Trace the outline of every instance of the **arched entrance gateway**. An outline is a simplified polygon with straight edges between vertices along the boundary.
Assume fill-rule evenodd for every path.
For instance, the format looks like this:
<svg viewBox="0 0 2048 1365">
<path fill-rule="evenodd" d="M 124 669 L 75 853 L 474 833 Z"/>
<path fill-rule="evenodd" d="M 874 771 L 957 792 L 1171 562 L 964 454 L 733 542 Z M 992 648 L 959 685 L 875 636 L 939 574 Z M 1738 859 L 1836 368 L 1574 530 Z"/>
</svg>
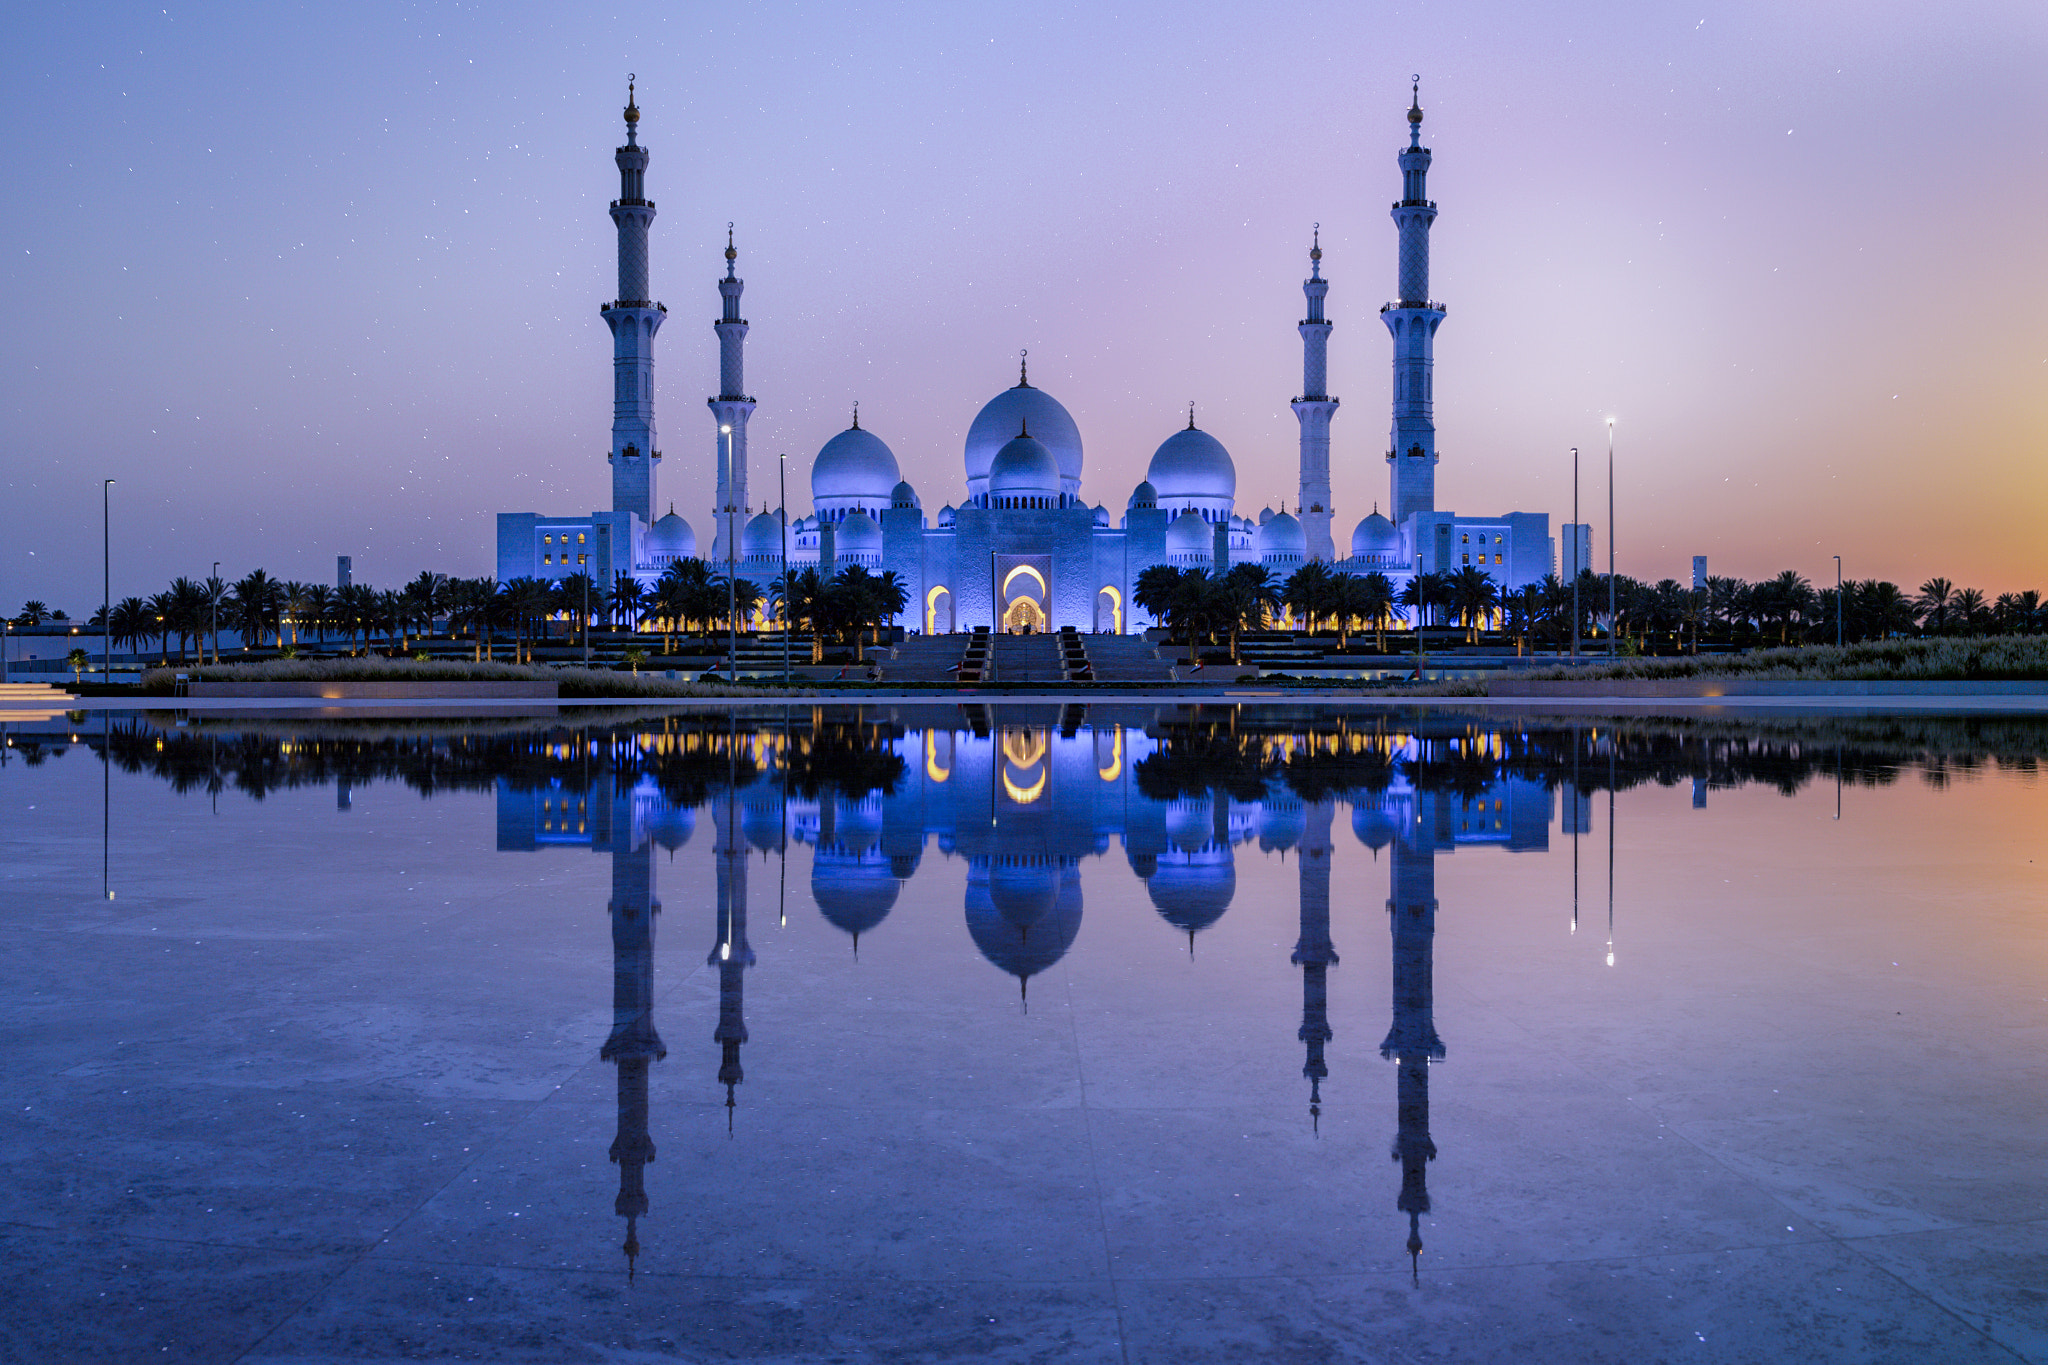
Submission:
<svg viewBox="0 0 2048 1365">
<path fill-rule="evenodd" d="M 949 589 L 942 585 L 931 589 L 926 598 L 925 607 L 925 631 L 927 635 L 952 633 L 954 626 L 953 600 Z"/>
<path fill-rule="evenodd" d="M 1106 585 L 1099 590 L 1096 600 L 1094 630 L 1099 633 L 1122 633 L 1122 610 L 1121 595 L 1115 587 Z"/>
<path fill-rule="evenodd" d="M 1053 629 L 1050 613 L 1050 555 L 996 555 L 998 609 L 998 629 L 1006 633 L 1042 633 Z"/>
</svg>

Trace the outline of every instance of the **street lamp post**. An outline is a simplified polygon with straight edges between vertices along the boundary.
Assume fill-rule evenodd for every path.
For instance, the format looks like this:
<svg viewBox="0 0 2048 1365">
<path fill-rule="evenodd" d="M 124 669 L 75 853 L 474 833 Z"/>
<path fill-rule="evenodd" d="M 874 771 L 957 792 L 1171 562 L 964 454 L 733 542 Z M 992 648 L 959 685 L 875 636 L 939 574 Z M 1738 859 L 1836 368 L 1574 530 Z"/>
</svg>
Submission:
<svg viewBox="0 0 2048 1365">
<path fill-rule="evenodd" d="M 726 501 L 722 510 L 725 523 L 725 535 L 728 563 L 728 617 L 729 633 L 728 664 L 729 682 L 736 685 L 737 669 L 736 562 L 735 508 L 731 501 L 732 429 L 729 424 L 721 424 L 720 431 L 726 442 Z"/>
<path fill-rule="evenodd" d="M 1844 588 L 1841 555 L 1833 555 L 1837 568 L 1837 646 L 1839 650 L 1844 645 Z"/>
<path fill-rule="evenodd" d="M 103 481 L 103 675 L 111 683 L 111 607 L 110 584 L 110 489 L 116 481 L 109 477 Z"/>
<path fill-rule="evenodd" d="M 1609 658 L 1615 657 L 1617 643 L 1616 632 L 1617 617 L 1616 606 L 1614 504 L 1614 418 L 1608 417 L 1607 422 L 1609 465 L 1608 471 L 1609 533 L 1608 616 Z"/>
<path fill-rule="evenodd" d="M 1416 603 L 1416 683 L 1423 682 L 1426 663 L 1423 635 L 1423 623 L 1426 612 L 1425 585 L 1423 581 L 1423 554 L 1418 550 L 1416 561 L 1415 593 Z"/>
<path fill-rule="evenodd" d="M 211 627 L 210 632 L 213 638 L 213 663 L 218 665 L 218 635 L 219 573 L 220 561 L 214 561 L 208 584 L 208 594 L 211 617 Z"/>
<path fill-rule="evenodd" d="M 783 686 L 786 690 L 790 685 L 790 637 L 792 626 L 790 611 L 790 589 L 788 547 L 788 521 L 786 511 L 786 480 L 787 454 L 782 452 L 778 457 L 779 501 L 778 511 L 781 539 L 781 557 L 780 576 L 782 587 L 782 659 Z"/>
</svg>

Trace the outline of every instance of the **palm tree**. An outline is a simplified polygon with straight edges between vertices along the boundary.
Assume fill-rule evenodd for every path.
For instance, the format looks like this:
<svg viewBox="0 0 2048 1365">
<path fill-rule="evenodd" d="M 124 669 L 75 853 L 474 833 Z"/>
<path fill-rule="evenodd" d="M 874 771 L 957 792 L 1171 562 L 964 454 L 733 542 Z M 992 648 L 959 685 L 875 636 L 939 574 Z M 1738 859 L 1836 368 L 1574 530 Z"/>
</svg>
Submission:
<svg viewBox="0 0 2048 1365">
<path fill-rule="evenodd" d="M 1990 618 L 1990 609 L 1982 593 L 1973 587 L 1957 591 L 1953 603 L 1953 610 L 1960 625 L 1968 632 L 1981 632 Z"/>
<path fill-rule="evenodd" d="M 115 645 L 123 645 L 136 649 L 156 633 L 157 615 L 150 603 L 139 597 L 130 596 L 115 604 L 109 616 L 107 628 Z"/>
<path fill-rule="evenodd" d="M 217 574 L 212 574 L 201 583 L 206 597 L 203 604 L 206 615 L 207 632 L 211 642 L 212 663 L 219 664 L 219 624 L 222 607 L 228 603 L 228 584 Z"/>
<path fill-rule="evenodd" d="M 89 656 L 83 648 L 75 647 L 68 652 L 65 662 L 74 670 L 74 684 L 82 682 L 82 673 L 89 663 Z"/>
<path fill-rule="evenodd" d="M 335 590 L 323 584 L 312 584 L 305 587 L 303 613 L 304 623 L 315 630 L 317 644 L 323 648 L 325 631 L 331 623 L 331 617 L 335 607 Z"/>
<path fill-rule="evenodd" d="M 259 567 L 233 585 L 233 614 L 245 653 L 257 645 L 281 615 L 282 586 Z"/>
<path fill-rule="evenodd" d="M 154 627 L 150 633 L 161 638 L 160 663 L 169 664 L 169 638 L 176 628 L 176 604 L 168 590 L 153 595 L 147 601 L 154 618 Z"/>
<path fill-rule="evenodd" d="M 187 639 L 196 640 L 203 647 L 207 616 L 207 595 L 203 585 L 187 577 L 181 576 L 173 581 L 168 594 L 171 604 L 168 620 L 176 626 L 180 642 L 180 663 L 185 661 Z"/>
<path fill-rule="evenodd" d="M 1467 628 L 1469 642 L 1476 645 L 1480 627 L 1486 614 L 1499 604 L 1499 591 L 1492 577 L 1483 570 L 1466 564 L 1451 575 L 1449 584 L 1451 605 Z"/>
<path fill-rule="evenodd" d="M 38 626 L 50 618 L 50 611 L 46 604 L 39 600 L 28 600 L 12 624 L 21 628 L 30 628 Z"/>
<path fill-rule="evenodd" d="M 1271 613 L 1283 606 L 1283 590 L 1265 567 L 1254 562 L 1231 566 L 1217 582 L 1217 614 L 1229 624 L 1231 662 L 1239 662 L 1240 633 L 1245 628 L 1262 629 Z"/>
<path fill-rule="evenodd" d="M 1283 601 L 1299 620 L 1305 621 L 1307 634 L 1313 635 L 1318 621 L 1330 613 L 1335 576 L 1327 566 L 1319 561 L 1311 561 L 1293 572 L 1287 580 L 1283 592 Z"/>
<path fill-rule="evenodd" d="M 280 621 L 282 626 L 289 625 L 290 643 L 295 650 L 299 642 L 299 632 L 301 624 L 310 611 L 309 598 L 311 585 L 296 581 L 286 581 L 280 587 L 281 608 Z"/>
<path fill-rule="evenodd" d="M 1934 634 L 1945 633 L 1951 619 L 1954 603 L 1954 586 L 1947 578 L 1935 577 L 1923 583 L 1914 604 L 1920 612 L 1922 628 Z"/>
<path fill-rule="evenodd" d="M 822 662 L 826 585 L 817 569 L 811 567 L 792 571 L 785 576 L 779 576 L 771 585 L 771 593 L 783 618 L 785 631 L 808 630 L 812 640 L 812 664 Z"/>
<path fill-rule="evenodd" d="M 622 572 L 617 575 L 613 586 L 605 599 L 609 622 L 614 628 L 622 620 L 632 625 L 639 621 L 639 611 L 644 595 L 642 586 L 638 579 L 631 574 Z"/>
<path fill-rule="evenodd" d="M 557 599 L 563 610 L 568 611 L 578 623 L 578 633 L 583 643 L 587 646 L 591 615 L 602 609 L 604 601 L 604 589 L 588 574 L 580 570 L 559 580 Z M 586 613 L 586 603 L 591 611 Z"/>
<path fill-rule="evenodd" d="M 1383 572 L 1373 571 L 1358 577 L 1356 607 L 1360 616 L 1375 630 L 1377 651 L 1382 654 L 1386 653 L 1385 632 L 1392 619 L 1396 596 L 1391 580 Z"/>
</svg>

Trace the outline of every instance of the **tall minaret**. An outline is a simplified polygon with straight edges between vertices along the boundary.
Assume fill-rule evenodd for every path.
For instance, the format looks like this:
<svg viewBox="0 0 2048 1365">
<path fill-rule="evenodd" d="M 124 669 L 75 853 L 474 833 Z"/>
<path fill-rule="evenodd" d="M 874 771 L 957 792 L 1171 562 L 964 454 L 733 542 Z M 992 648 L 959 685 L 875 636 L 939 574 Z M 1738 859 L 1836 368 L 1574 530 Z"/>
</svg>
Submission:
<svg viewBox="0 0 2048 1365">
<path fill-rule="evenodd" d="M 747 473 L 747 424 L 756 404 L 746 395 L 743 374 L 744 340 L 749 327 L 739 311 L 744 282 L 736 276 L 736 251 L 728 224 L 727 275 L 717 283 L 723 302 L 722 318 L 713 325 L 720 345 L 720 393 L 707 401 L 716 425 L 717 472 L 712 563 L 724 564 L 728 542 L 742 529 L 748 506 Z"/>
<path fill-rule="evenodd" d="M 1434 889 L 1434 864 L 1440 795 L 1419 791 L 1415 798 L 1418 821 L 1404 826 L 1390 847 L 1390 895 L 1387 905 L 1393 942 L 1393 1020 L 1380 1053 L 1397 1064 L 1397 1134 L 1392 1153 L 1403 1173 L 1396 1207 L 1410 1218 L 1407 1248 L 1416 1267 L 1422 1247 L 1419 1218 L 1431 1208 L 1427 1185 L 1427 1163 L 1438 1155 L 1428 1129 L 1428 1066 L 1446 1056 L 1433 1022 L 1433 937 L 1437 902 Z"/>
<path fill-rule="evenodd" d="M 618 148 L 615 157 L 621 176 L 621 194 L 609 209 L 617 229 L 618 297 L 601 311 L 614 337 L 615 409 L 611 455 L 614 511 L 634 513 L 644 525 L 652 523 L 656 501 L 655 467 L 661 456 L 656 444 L 652 388 L 652 341 L 665 316 L 665 308 L 649 299 L 648 232 L 657 210 L 644 193 L 644 174 L 649 159 L 647 150 L 636 142 L 639 114 L 629 81 L 629 102 L 624 111 L 628 143 Z"/>
<path fill-rule="evenodd" d="M 1298 325 L 1304 348 L 1304 374 L 1302 394 L 1291 403 L 1300 426 L 1299 449 L 1300 475 L 1297 514 L 1306 536 L 1306 548 L 1309 559 L 1327 562 L 1336 558 L 1331 531 L 1333 512 L 1329 465 L 1329 426 L 1339 401 L 1327 395 L 1327 343 L 1331 327 L 1323 309 L 1329 283 L 1320 277 L 1321 254 L 1318 223 L 1310 255 L 1312 270 L 1303 287 L 1307 302 L 1307 317 Z"/>
<path fill-rule="evenodd" d="M 612 853 L 613 892 L 609 906 L 614 954 L 614 1024 L 600 1057 L 617 1065 L 617 1132 L 608 1156 L 619 1168 L 619 1189 L 614 1212 L 628 1221 L 623 1249 L 630 1269 L 640 1250 L 636 1220 L 649 1211 L 643 1169 L 655 1159 L 656 1149 L 649 1133 L 648 1075 L 650 1063 L 667 1055 L 652 1018 L 654 991 L 654 920 L 661 908 L 655 896 L 654 856 L 656 845 L 634 821 L 631 787 L 620 790 L 617 776 L 609 779 L 614 843 Z"/>
<path fill-rule="evenodd" d="M 725 803 L 713 809 L 718 828 L 716 888 L 718 938 L 706 962 L 719 973 L 719 1020 L 713 1036 L 722 1049 L 718 1081 L 725 1086 L 729 1128 L 735 1101 L 734 1087 L 745 1079 L 739 1049 L 748 1038 L 744 1019 L 744 971 L 756 961 L 747 939 L 747 847 L 738 816 L 734 782 L 729 777 Z"/>
<path fill-rule="evenodd" d="M 1432 153 L 1420 144 L 1419 76 L 1408 115 L 1411 141 L 1398 157 L 1403 176 L 1402 198 L 1390 210 L 1399 232 L 1399 298 L 1380 313 L 1393 338 L 1393 417 L 1389 452 L 1392 522 L 1401 527 L 1413 513 L 1435 511 L 1434 470 L 1437 460 L 1433 414 L 1433 337 L 1446 313 L 1442 306 L 1429 300 L 1429 232 L 1437 207 L 1427 198 L 1426 179 Z"/>
<path fill-rule="evenodd" d="M 1328 798 L 1308 806 L 1305 828 L 1297 847 L 1300 934 L 1290 961 L 1303 968 L 1303 1021 L 1297 1037 L 1307 1046 L 1303 1075 L 1311 1081 L 1309 1109 L 1313 1124 L 1320 1127 L 1320 1081 L 1329 1074 L 1323 1050 L 1334 1035 L 1328 1021 L 1327 969 L 1340 961 L 1330 938 L 1329 901 L 1333 804 Z"/>
</svg>

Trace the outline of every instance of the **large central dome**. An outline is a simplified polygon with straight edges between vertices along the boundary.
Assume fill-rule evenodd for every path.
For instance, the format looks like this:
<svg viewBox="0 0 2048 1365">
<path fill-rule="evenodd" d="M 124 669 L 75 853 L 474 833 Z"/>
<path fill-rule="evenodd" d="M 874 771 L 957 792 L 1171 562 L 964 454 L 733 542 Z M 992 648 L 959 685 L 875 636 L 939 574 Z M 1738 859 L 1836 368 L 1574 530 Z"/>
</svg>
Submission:
<svg viewBox="0 0 2048 1365">
<path fill-rule="evenodd" d="M 978 500 L 987 493 L 987 479 L 996 454 L 1024 429 L 1051 452 L 1059 468 L 1064 494 L 1077 495 L 1083 467 L 1083 449 L 1078 427 L 1064 406 L 1044 391 L 1022 382 L 991 399 L 974 419 L 966 439 L 964 458 L 970 498 Z"/>
</svg>

